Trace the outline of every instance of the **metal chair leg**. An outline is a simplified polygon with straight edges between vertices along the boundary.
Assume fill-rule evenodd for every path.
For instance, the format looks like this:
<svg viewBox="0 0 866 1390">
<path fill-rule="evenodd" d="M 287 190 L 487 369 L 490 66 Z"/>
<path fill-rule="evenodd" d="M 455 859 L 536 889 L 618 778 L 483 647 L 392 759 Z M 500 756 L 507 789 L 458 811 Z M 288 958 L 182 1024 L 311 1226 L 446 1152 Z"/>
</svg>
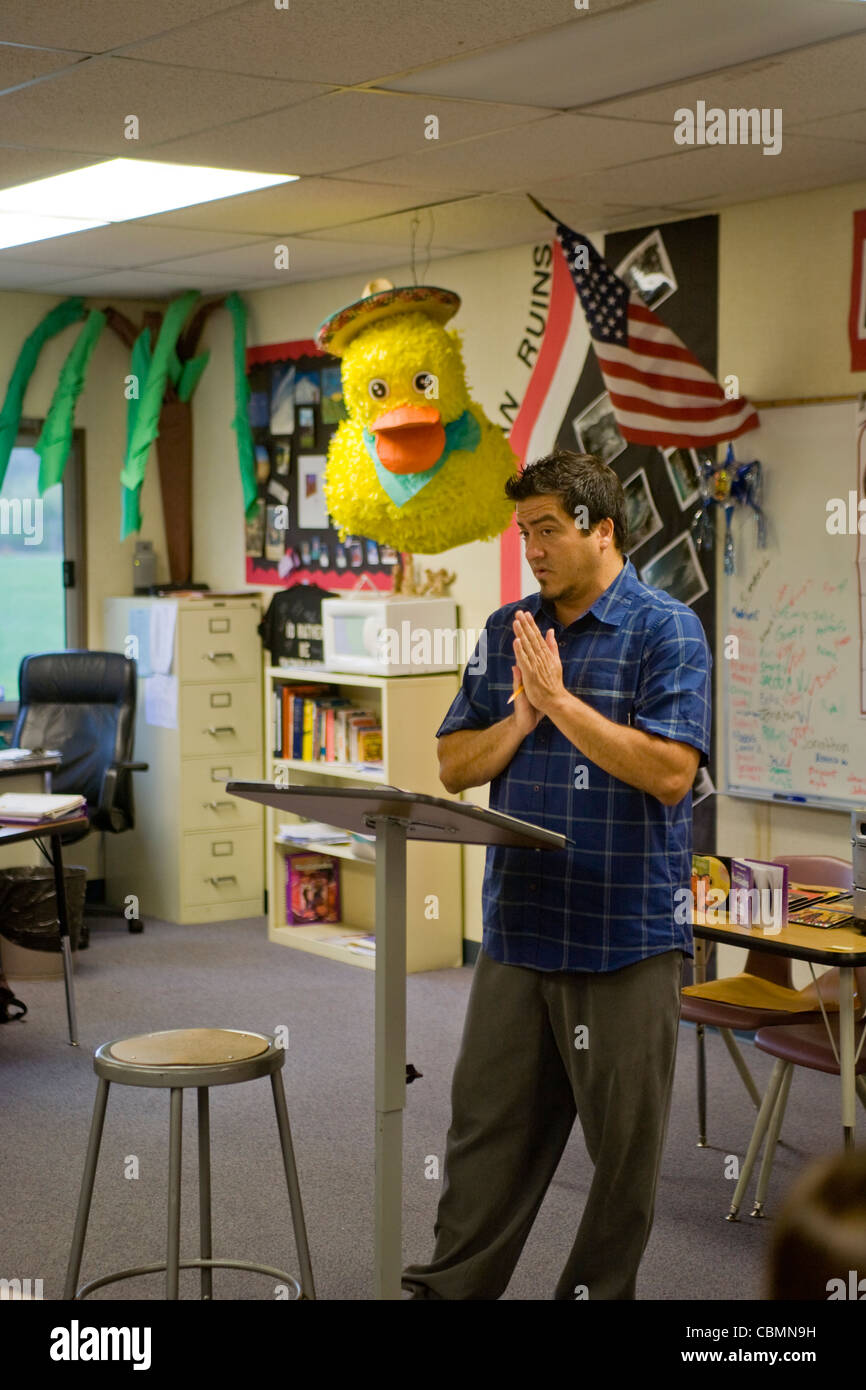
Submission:
<svg viewBox="0 0 866 1390">
<path fill-rule="evenodd" d="M 862 1104 L 866 1109 L 866 1077 L 860 1075 L 855 1078 L 855 1087 Z"/>
<path fill-rule="evenodd" d="M 80 1271 L 104 1123 L 110 1083 L 103 1078 L 99 1078 L 92 1119 L 67 1271 L 63 1298 L 70 1300 L 75 1298 Z"/>
<path fill-rule="evenodd" d="M 784 1069 L 792 1065 L 779 1059 L 775 1064 L 754 1128 L 747 1153 L 726 1219 L 730 1221 L 737 1220 L 740 1206 L 750 1178 L 762 1142 L 770 1122 L 784 1076 Z"/>
<path fill-rule="evenodd" d="M 290 1125 L 282 1081 L 279 1071 L 271 1073 L 271 1083 L 288 1191 L 296 1245 L 300 1264 L 302 1297 L 311 1300 L 316 1298 L 305 1223 L 291 1136 Z"/>
<path fill-rule="evenodd" d="M 706 1064 L 705 1041 L 705 1026 L 699 1022 L 696 1026 L 697 1053 L 696 1066 L 698 1118 L 699 1135 L 697 1143 L 697 1147 L 706 1147 L 707 1142 L 706 1133 Z"/>
<path fill-rule="evenodd" d="M 166 1300 L 177 1300 L 179 1295 L 180 1235 L 182 1128 L 183 1088 L 172 1086 L 170 1093 L 169 1187 L 166 1274 Z"/>
<path fill-rule="evenodd" d="M 198 1109 L 199 1202 L 200 1226 L 200 1259 L 211 1260 L 213 1255 L 212 1240 L 211 1185 L 209 1106 L 208 1087 L 198 1087 L 197 1091 Z M 201 1299 L 210 1301 L 213 1296 L 212 1268 L 208 1266 L 201 1269 Z"/>
<path fill-rule="evenodd" d="M 720 1032 L 736 1068 L 755 1106 L 756 1110 L 760 1109 L 761 1097 L 731 1030 L 723 1027 Z"/>
<path fill-rule="evenodd" d="M 793 1075 L 793 1066 L 789 1065 L 787 1072 L 784 1076 L 767 1135 L 754 1204 L 751 1214 L 754 1217 L 762 1217 L 764 1202 L 768 1188 L 777 1144 L 783 1121 Z"/>
</svg>

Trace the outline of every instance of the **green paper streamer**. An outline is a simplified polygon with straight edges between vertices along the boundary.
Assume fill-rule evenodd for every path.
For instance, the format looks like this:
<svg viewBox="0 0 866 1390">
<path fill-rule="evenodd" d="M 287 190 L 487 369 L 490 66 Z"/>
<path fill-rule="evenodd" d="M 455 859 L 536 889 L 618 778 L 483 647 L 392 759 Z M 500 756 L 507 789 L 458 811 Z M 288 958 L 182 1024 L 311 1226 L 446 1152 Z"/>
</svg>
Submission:
<svg viewBox="0 0 866 1390">
<path fill-rule="evenodd" d="M 65 361 L 36 448 L 40 461 L 38 488 L 40 496 L 50 487 L 61 481 L 71 445 L 75 406 L 85 382 L 90 357 L 106 321 L 106 315 L 98 310 L 90 310 L 87 319 Z"/>
<path fill-rule="evenodd" d="M 253 517 L 258 496 L 256 477 L 253 436 L 249 421 L 248 405 L 250 390 L 246 375 L 246 308 L 238 294 L 233 292 L 226 298 L 225 306 L 232 315 L 234 326 L 233 350 L 235 374 L 235 415 L 231 424 L 236 433 L 245 513 L 248 518 Z"/>
<path fill-rule="evenodd" d="M 139 385 L 139 393 L 129 397 L 127 415 L 127 454 L 130 448 L 141 399 L 141 385 L 146 381 L 151 361 L 150 331 L 146 327 L 139 335 L 133 346 L 130 363 L 130 374 L 137 378 Z M 122 513 L 120 539 L 124 540 L 131 533 L 140 531 L 142 518 L 140 504 L 141 482 L 135 487 L 130 489 L 121 484 Z"/>
<path fill-rule="evenodd" d="M 47 340 L 56 335 L 69 325 L 87 317 L 83 297 L 72 297 L 55 306 L 40 322 L 25 340 L 10 378 L 0 417 L 0 488 L 2 488 L 11 452 L 17 438 L 25 393 L 43 346 Z"/>
<path fill-rule="evenodd" d="M 187 360 L 183 365 L 179 379 L 176 385 L 178 399 L 182 402 L 187 402 L 192 395 L 210 358 L 210 349 L 198 356 Z"/>
<path fill-rule="evenodd" d="M 126 454 L 125 465 L 120 476 L 122 484 L 130 490 L 140 486 L 144 478 L 148 452 L 159 432 L 159 420 L 164 394 L 177 341 L 192 304 L 201 296 L 198 290 L 189 290 L 169 305 L 162 323 L 137 412 L 131 440 Z"/>
</svg>

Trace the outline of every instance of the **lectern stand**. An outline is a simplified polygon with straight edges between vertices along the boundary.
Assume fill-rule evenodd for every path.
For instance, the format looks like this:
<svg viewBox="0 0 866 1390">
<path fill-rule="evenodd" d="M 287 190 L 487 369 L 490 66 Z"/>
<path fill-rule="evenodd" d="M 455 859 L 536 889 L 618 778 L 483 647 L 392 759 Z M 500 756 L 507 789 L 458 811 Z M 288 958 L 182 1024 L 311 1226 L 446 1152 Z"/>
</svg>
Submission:
<svg viewBox="0 0 866 1390">
<path fill-rule="evenodd" d="M 375 1171 L 375 1297 L 380 1300 L 401 1298 L 402 1144 L 402 1113 L 405 1103 L 406 1069 L 406 841 L 410 839 L 542 849 L 563 849 L 566 837 L 475 805 L 383 786 L 378 789 L 306 786 L 279 787 L 267 782 L 227 782 L 227 792 L 286 812 L 318 820 L 342 829 L 376 835 L 375 1105 L 376 1109 Z"/>
</svg>

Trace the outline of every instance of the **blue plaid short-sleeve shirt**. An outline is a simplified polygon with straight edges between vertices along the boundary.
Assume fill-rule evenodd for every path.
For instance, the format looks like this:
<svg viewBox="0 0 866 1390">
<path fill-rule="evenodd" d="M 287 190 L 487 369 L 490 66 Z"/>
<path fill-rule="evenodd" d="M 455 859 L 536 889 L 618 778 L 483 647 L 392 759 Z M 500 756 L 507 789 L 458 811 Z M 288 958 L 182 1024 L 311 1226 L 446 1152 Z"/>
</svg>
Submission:
<svg viewBox="0 0 866 1390">
<path fill-rule="evenodd" d="M 545 716 L 490 786 L 489 807 L 566 835 L 568 843 L 564 850 L 541 851 L 488 847 L 483 885 L 483 950 L 496 961 L 543 970 L 609 972 L 673 948 L 692 954 L 691 926 L 676 921 L 676 891 L 689 886 L 691 871 L 691 794 L 672 807 L 612 776 L 582 754 Z M 520 608 L 532 614 L 542 634 L 552 627 L 558 640 L 565 688 L 612 721 L 694 746 L 706 765 L 711 739 L 710 653 L 702 625 L 692 610 L 666 593 L 641 584 L 630 560 L 588 612 L 564 627 L 539 592 L 499 609 L 488 618 L 483 638 L 465 669 L 461 687 L 436 735 L 495 724 L 511 712 L 514 613 Z"/>
</svg>

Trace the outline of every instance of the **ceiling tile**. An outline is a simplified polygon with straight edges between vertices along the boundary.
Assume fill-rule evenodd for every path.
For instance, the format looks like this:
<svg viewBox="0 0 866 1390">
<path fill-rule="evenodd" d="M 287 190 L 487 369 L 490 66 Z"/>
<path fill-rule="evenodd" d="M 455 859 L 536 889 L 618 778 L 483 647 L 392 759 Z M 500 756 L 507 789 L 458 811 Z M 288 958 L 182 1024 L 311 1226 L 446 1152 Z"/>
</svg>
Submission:
<svg viewBox="0 0 866 1390">
<path fill-rule="evenodd" d="M 821 0 L 725 0 L 724 7 L 687 0 L 651 0 L 599 14 L 591 0 L 588 11 L 559 28 L 481 54 L 462 57 L 387 84 L 401 89 L 488 100 L 533 102 L 540 87 L 548 104 L 561 108 L 573 108 L 736 64 L 866 29 L 866 8 L 861 4 Z"/>
<path fill-rule="evenodd" d="M 866 142 L 866 111 L 862 109 L 818 120 L 811 120 L 787 129 L 796 134 L 852 141 Z"/>
<path fill-rule="evenodd" d="M 680 107 L 694 109 L 699 99 L 709 107 L 782 108 L 784 126 L 862 107 L 866 64 L 866 34 L 861 33 L 712 73 L 687 81 L 680 81 L 652 92 L 641 92 L 587 108 L 602 114 L 674 124 L 674 112 Z"/>
<path fill-rule="evenodd" d="M 48 39 L 53 46 L 94 53 L 103 52 L 138 39 L 160 34 L 176 25 L 179 0 L 147 0 L 147 5 L 135 0 L 41 0 L 35 5 L 32 0 L 3 0 L 2 25 L 4 42 L 46 47 Z M 237 0 L 182 0 L 185 25 L 204 23 L 224 9 L 237 9 Z"/>
<path fill-rule="evenodd" d="M 79 232 L 66 236 L 0 250 L 0 264 L 6 257 L 17 262 L 40 262 L 62 255 L 68 267 L 90 267 L 97 271 L 111 267 L 139 267 L 212 251 L 229 250 L 249 243 L 249 236 L 241 233 L 226 233 L 153 226 L 132 222 Z M 266 238 L 263 244 L 273 246 L 272 239 Z"/>
<path fill-rule="evenodd" d="M 764 156 L 758 146 L 719 146 L 688 149 L 676 154 L 574 179 L 553 180 L 533 186 L 533 192 L 555 213 L 558 199 L 570 197 L 579 203 L 582 197 L 618 199 L 625 202 L 690 205 L 696 199 L 716 198 L 721 205 L 738 197 L 772 196 L 798 184 L 801 188 L 826 186 L 863 177 L 864 155 L 860 145 L 791 135 L 784 138 L 782 150 L 777 156 Z"/>
<path fill-rule="evenodd" d="M 0 189 L 12 187 L 19 184 L 85 167 L 100 162 L 100 158 L 89 154 L 72 154 L 68 151 L 61 151 L 49 149 L 36 149 L 25 146 L 16 147 L 0 145 Z"/>
<path fill-rule="evenodd" d="M 292 238 L 285 241 L 289 254 L 289 268 L 285 270 L 275 269 L 274 243 L 269 240 L 232 250 L 214 251 L 180 260 L 169 261 L 147 267 L 153 271 L 178 276 L 186 274 L 191 284 L 197 284 L 199 277 L 218 277 L 227 282 L 233 278 L 239 285 L 256 281 L 283 285 L 315 271 L 324 275 L 337 274 L 352 268 L 387 264 L 394 259 L 394 248 L 388 245 L 352 246 L 310 238 Z"/>
<path fill-rule="evenodd" d="M 29 48 L 0 41 L 0 95 L 9 88 L 81 61 L 81 54 L 58 49 L 38 48 Z"/>
<path fill-rule="evenodd" d="M 210 294 L 229 292 L 236 287 L 218 276 L 208 280 L 201 276 L 193 278 L 170 275 L 160 271 L 127 269 L 109 271 L 98 275 L 68 274 L 61 280 L 52 280 L 50 288 L 52 293 L 100 298 L 106 295 L 121 296 L 125 298 L 175 298 L 191 288 L 198 289 Z M 20 287 L 38 290 L 44 286 L 34 280 L 33 284 Z"/>
<path fill-rule="evenodd" d="M 665 154 L 674 148 L 672 130 L 654 125 L 566 114 L 559 114 L 525 126 L 443 148 L 429 148 L 419 157 L 384 160 L 351 169 L 352 178 L 400 182 L 416 181 L 420 170 L 436 182 L 450 184 L 470 192 L 534 189 L 535 183 L 555 177 L 563 171 L 588 172 Z"/>
<path fill-rule="evenodd" d="M 276 9 L 274 0 L 258 0 L 239 9 L 179 28 L 140 44 L 131 50 L 136 57 L 231 72 L 286 77 L 351 85 L 406 71 L 555 26 L 584 22 L 567 0 L 477 0 L 438 0 L 432 5 L 423 0 L 329 0 L 329 4 L 306 4 L 293 0 L 287 9 Z M 591 0 L 595 11 L 635 2 L 635 0 Z M 538 99 L 537 85 L 529 101 Z M 506 91 L 499 99 L 513 100 Z"/>
<path fill-rule="evenodd" d="M 75 68 L 0 98 L 0 125 L 4 142 L 80 150 L 129 157 L 153 150 L 160 142 L 270 110 L 288 108 L 326 90 L 317 85 L 278 82 L 206 72 L 191 74 L 188 69 L 140 63 L 126 59 L 92 58 L 78 64 Z M 131 113 L 140 120 L 140 137 L 136 142 L 124 139 L 124 120 Z M 259 168 L 264 157 L 268 162 L 263 172 L 295 172 L 273 167 L 274 149 L 261 146 L 257 153 Z M 285 114 L 280 118 L 284 124 L 290 119 Z"/>
<path fill-rule="evenodd" d="M 227 163 L 236 168 L 256 168 L 264 150 L 279 159 L 279 167 L 297 174 L 322 174 L 396 156 L 419 166 L 410 182 L 417 182 L 421 163 L 429 158 L 430 151 L 490 131 L 510 131 L 515 127 L 534 125 L 547 114 L 541 109 L 466 102 L 432 101 L 428 98 L 365 91 L 361 92 L 334 92 L 286 112 L 277 111 L 162 143 L 158 156 L 189 163 Z M 435 115 L 439 123 L 439 139 L 426 138 L 427 116 Z"/>
<path fill-rule="evenodd" d="M 423 206 L 453 199 L 460 192 L 456 189 L 417 185 L 404 187 L 393 185 L 354 182 L 335 178 L 302 178 L 295 182 L 185 209 L 181 209 L 142 220 L 146 225 L 204 229 L 255 234 L 289 235 L 335 227 L 385 215 L 398 210 Z"/>
</svg>

